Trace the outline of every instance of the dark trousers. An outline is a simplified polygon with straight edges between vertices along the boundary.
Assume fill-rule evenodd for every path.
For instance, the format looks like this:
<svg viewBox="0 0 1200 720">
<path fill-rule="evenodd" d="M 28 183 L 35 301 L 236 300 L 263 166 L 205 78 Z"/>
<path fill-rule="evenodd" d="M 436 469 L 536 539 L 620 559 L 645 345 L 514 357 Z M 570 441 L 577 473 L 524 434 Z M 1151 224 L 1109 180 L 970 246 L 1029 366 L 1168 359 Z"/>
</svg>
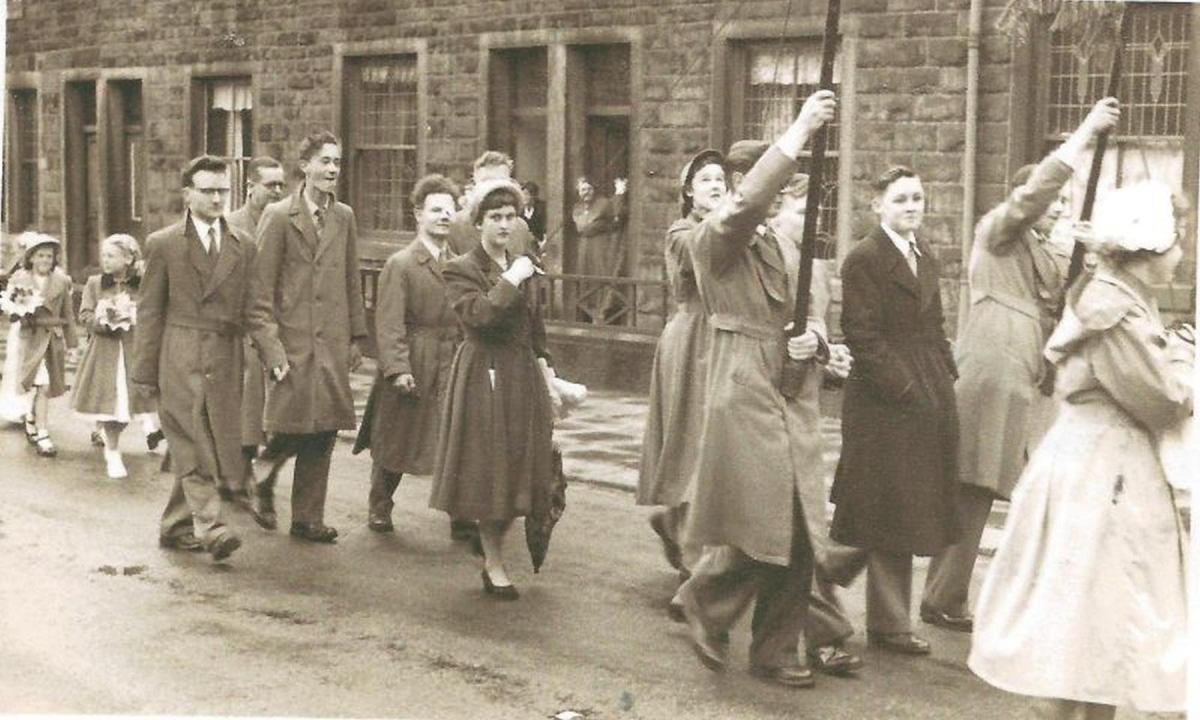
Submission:
<svg viewBox="0 0 1200 720">
<path fill-rule="evenodd" d="M 281 463 L 289 457 L 295 457 L 292 492 L 292 523 L 301 522 L 317 527 L 322 526 L 332 452 L 336 439 L 336 430 L 309 434 L 292 434 L 278 433 L 271 436 L 262 454 L 262 458 Z"/>
<path fill-rule="evenodd" d="M 743 614 L 751 600 L 756 601 L 751 626 L 750 662 L 753 666 L 769 669 L 803 664 L 798 657 L 799 639 L 805 627 L 813 575 L 813 551 L 799 498 L 793 501 L 793 537 L 789 564 L 785 566 L 755 560 L 736 548 L 724 546 L 706 548 L 690 579 L 681 586 L 679 593 L 684 605 L 694 612 L 710 637 L 723 637 Z"/>
<path fill-rule="evenodd" d="M 402 477 L 402 473 L 385 470 L 378 462 L 372 462 L 371 483 L 368 501 L 370 518 L 389 519 L 394 506 L 393 497 Z"/>
<path fill-rule="evenodd" d="M 964 616 L 970 614 L 968 601 L 971 579 L 978 555 L 982 537 L 995 496 L 988 490 L 970 485 L 961 485 L 958 494 L 958 510 L 963 530 L 959 540 L 931 560 L 925 585 L 922 607 L 952 615 Z"/>
</svg>

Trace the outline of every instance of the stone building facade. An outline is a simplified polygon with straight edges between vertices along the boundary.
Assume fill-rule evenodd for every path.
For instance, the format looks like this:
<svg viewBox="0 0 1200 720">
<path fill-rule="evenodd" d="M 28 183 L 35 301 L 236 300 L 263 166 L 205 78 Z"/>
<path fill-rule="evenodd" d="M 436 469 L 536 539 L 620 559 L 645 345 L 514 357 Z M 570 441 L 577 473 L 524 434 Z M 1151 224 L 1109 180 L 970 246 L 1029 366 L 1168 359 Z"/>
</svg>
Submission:
<svg viewBox="0 0 1200 720">
<path fill-rule="evenodd" d="M 439 171 L 463 181 L 478 153 L 493 147 L 514 154 L 518 179 L 538 181 L 547 204 L 550 262 L 557 271 L 574 269 L 574 240 L 560 229 L 570 214 L 575 176 L 587 174 L 605 191 L 616 176 L 630 178 L 624 275 L 641 282 L 639 305 L 615 328 L 572 328 L 577 336 L 651 334 L 661 319 L 662 237 L 678 211 L 678 171 L 692 152 L 745 137 L 769 137 L 816 82 L 825 4 L 822 0 L 423 0 L 297 0 L 289 5 L 251 0 L 7 0 L 5 227 L 9 233 L 33 226 L 65 238 L 69 268 L 77 273 L 96 263 L 98 238 L 121 230 L 140 236 L 174 220 L 182 210 L 178 172 L 185 159 L 205 151 L 240 159 L 270 154 L 294 166 L 297 140 L 314 129 L 331 128 L 346 139 L 343 197 L 356 208 L 367 257 L 381 258 L 412 236 L 407 193 L 420 174 Z M 924 177 L 929 198 L 926 232 L 942 263 L 944 300 L 954 323 L 962 277 L 964 213 L 974 219 L 1002 198 L 1011 171 L 1039 157 L 1099 94 L 1107 60 L 1073 54 L 1070 39 L 1037 27 L 1024 45 L 996 30 L 1002 0 L 983 0 L 978 42 L 969 37 L 971 0 L 843 0 L 836 77 L 841 102 L 822 212 L 825 257 L 840 257 L 871 223 L 868 182 L 892 163 L 909 164 Z M 1164 172 L 1196 199 L 1200 110 L 1198 33 L 1200 10 L 1168 2 L 1141 6 L 1126 93 L 1138 106 L 1125 131 L 1140 134 L 1117 144 L 1107 181 Z M 977 96 L 974 205 L 964 211 L 964 155 L 967 151 L 969 87 Z M 978 46 L 979 74 L 971 80 L 967 55 Z"/>
</svg>

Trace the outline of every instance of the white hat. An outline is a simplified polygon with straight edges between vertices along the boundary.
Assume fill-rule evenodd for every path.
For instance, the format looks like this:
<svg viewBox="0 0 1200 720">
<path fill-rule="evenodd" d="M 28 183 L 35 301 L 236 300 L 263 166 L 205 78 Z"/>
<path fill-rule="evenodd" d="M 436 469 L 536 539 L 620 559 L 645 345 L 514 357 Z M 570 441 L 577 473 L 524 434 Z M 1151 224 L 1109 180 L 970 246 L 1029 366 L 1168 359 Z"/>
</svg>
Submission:
<svg viewBox="0 0 1200 720">
<path fill-rule="evenodd" d="M 1155 253 L 1164 253 L 1176 243 L 1176 221 L 1170 186 L 1160 181 L 1146 180 L 1131 185 L 1111 190 L 1098 199 L 1092 224 L 1098 245 L 1093 249 L 1100 253 L 1148 251 Z"/>
<path fill-rule="evenodd" d="M 45 245 L 51 245 L 57 249 L 61 244 L 57 239 L 47 234 L 33 231 L 27 231 L 20 234 L 17 239 L 23 258 L 27 263 L 34 250 Z"/>
<path fill-rule="evenodd" d="M 479 215 L 481 205 L 486 197 L 497 190 L 504 189 L 511 191 L 515 195 L 516 201 L 515 210 L 519 216 L 523 211 L 523 200 L 524 196 L 521 186 L 514 181 L 506 178 L 500 178 L 484 181 L 475 185 L 470 194 L 467 203 L 467 210 L 472 223 L 479 224 L 482 219 Z"/>
</svg>

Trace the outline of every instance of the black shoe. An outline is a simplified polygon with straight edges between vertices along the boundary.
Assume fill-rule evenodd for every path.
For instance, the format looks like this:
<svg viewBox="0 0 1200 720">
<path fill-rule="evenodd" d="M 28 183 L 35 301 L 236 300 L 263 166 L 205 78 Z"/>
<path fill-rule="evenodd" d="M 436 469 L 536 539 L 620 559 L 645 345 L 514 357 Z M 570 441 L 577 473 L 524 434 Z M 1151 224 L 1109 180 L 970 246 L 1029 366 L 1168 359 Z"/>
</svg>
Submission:
<svg viewBox="0 0 1200 720">
<path fill-rule="evenodd" d="M 159 546 L 164 549 L 177 550 L 189 552 L 202 552 L 204 548 L 197 538 L 192 533 L 170 536 L 159 536 Z"/>
<path fill-rule="evenodd" d="M 682 551 L 678 543 L 671 535 L 667 526 L 666 512 L 655 512 L 650 519 L 650 525 L 660 539 L 667 562 L 676 570 L 681 570 L 683 566 Z"/>
<path fill-rule="evenodd" d="M 90 441 L 92 446 L 99 447 L 104 447 L 105 443 L 103 435 L 99 430 L 93 430 L 90 435 Z"/>
<path fill-rule="evenodd" d="M 165 435 L 161 429 L 158 429 L 146 435 L 146 442 L 149 450 L 153 451 L 157 449 L 158 445 L 165 440 Z"/>
<path fill-rule="evenodd" d="M 381 517 L 370 517 L 367 524 L 368 529 L 380 533 L 389 533 L 394 532 L 394 527 L 393 523 L 389 518 Z"/>
<path fill-rule="evenodd" d="M 474 538 L 478 538 L 478 526 L 474 521 L 455 518 L 450 519 L 450 528 L 452 540 L 457 541 L 469 541 Z"/>
<path fill-rule="evenodd" d="M 860 657 L 848 652 L 838 645 L 825 645 L 817 648 L 813 651 L 808 652 L 808 658 L 812 667 L 825 674 L 839 676 L 848 676 L 862 668 L 863 662 Z"/>
<path fill-rule="evenodd" d="M 910 633 L 887 633 L 868 631 L 868 641 L 870 645 L 876 646 L 894 653 L 912 655 L 926 655 L 931 653 L 931 646 L 929 642 Z"/>
<path fill-rule="evenodd" d="M 937 626 L 957 632 L 973 633 L 973 615 L 953 615 L 922 606 L 920 616 L 924 623 Z"/>
<path fill-rule="evenodd" d="M 214 561 L 221 561 L 227 558 L 243 544 L 236 534 L 228 532 L 219 537 L 212 545 L 209 550 Z"/>
<path fill-rule="evenodd" d="M 811 669 L 802 665 L 768 668 L 751 664 L 750 673 L 754 676 L 764 680 L 792 688 L 812 688 L 815 684 L 815 677 Z"/>
<path fill-rule="evenodd" d="M 682 596 L 680 608 L 689 631 L 689 640 L 697 657 L 704 666 L 715 672 L 723 672 L 727 667 L 728 644 L 728 636 L 717 637 L 710 634 L 699 619 L 694 608 L 689 607 L 688 599 Z"/>
<path fill-rule="evenodd" d="M 497 599 L 507 601 L 513 601 L 519 599 L 519 593 L 514 585 L 498 586 L 493 583 L 486 569 L 481 572 L 481 576 L 485 593 Z"/>
<path fill-rule="evenodd" d="M 274 487 L 265 483 L 258 483 L 255 488 L 250 510 L 257 524 L 264 529 L 274 531 L 277 527 L 277 518 L 274 506 Z"/>
<path fill-rule="evenodd" d="M 338 531 L 334 528 L 323 525 L 313 525 L 295 520 L 291 525 L 290 532 L 291 535 L 314 543 L 323 543 L 330 544 L 335 543 L 338 536 Z"/>
</svg>

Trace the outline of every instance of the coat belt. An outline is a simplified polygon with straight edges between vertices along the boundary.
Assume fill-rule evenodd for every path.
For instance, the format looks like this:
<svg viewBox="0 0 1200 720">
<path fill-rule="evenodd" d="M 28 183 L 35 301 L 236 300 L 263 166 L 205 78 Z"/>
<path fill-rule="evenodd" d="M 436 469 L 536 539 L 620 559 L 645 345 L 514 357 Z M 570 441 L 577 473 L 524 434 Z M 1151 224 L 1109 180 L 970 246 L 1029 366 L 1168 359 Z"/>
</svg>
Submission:
<svg viewBox="0 0 1200 720">
<path fill-rule="evenodd" d="M 1041 322 L 1042 318 L 1042 312 L 1040 306 L 1035 302 L 1006 293 L 993 290 L 971 290 L 971 302 L 972 306 L 989 299 L 1003 306 L 1013 310 L 1034 320 Z"/>
<path fill-rule="evenodd" d="M 783 336 L 783 329 L 772 326 L 727 313 L 714 313 L 708 319 L 710 326 L 718 330 L 747 336 L 762 341 L 780 341 Z"/>
<path fill-rule="evenodd" d="M 224 320 L 179 314 L 168 314 L 166 321 L 166 325 L 209 332 L 224 336 L 240 336 L 243 332 L 242 324 L 232 321 Z"/>
</svg>

